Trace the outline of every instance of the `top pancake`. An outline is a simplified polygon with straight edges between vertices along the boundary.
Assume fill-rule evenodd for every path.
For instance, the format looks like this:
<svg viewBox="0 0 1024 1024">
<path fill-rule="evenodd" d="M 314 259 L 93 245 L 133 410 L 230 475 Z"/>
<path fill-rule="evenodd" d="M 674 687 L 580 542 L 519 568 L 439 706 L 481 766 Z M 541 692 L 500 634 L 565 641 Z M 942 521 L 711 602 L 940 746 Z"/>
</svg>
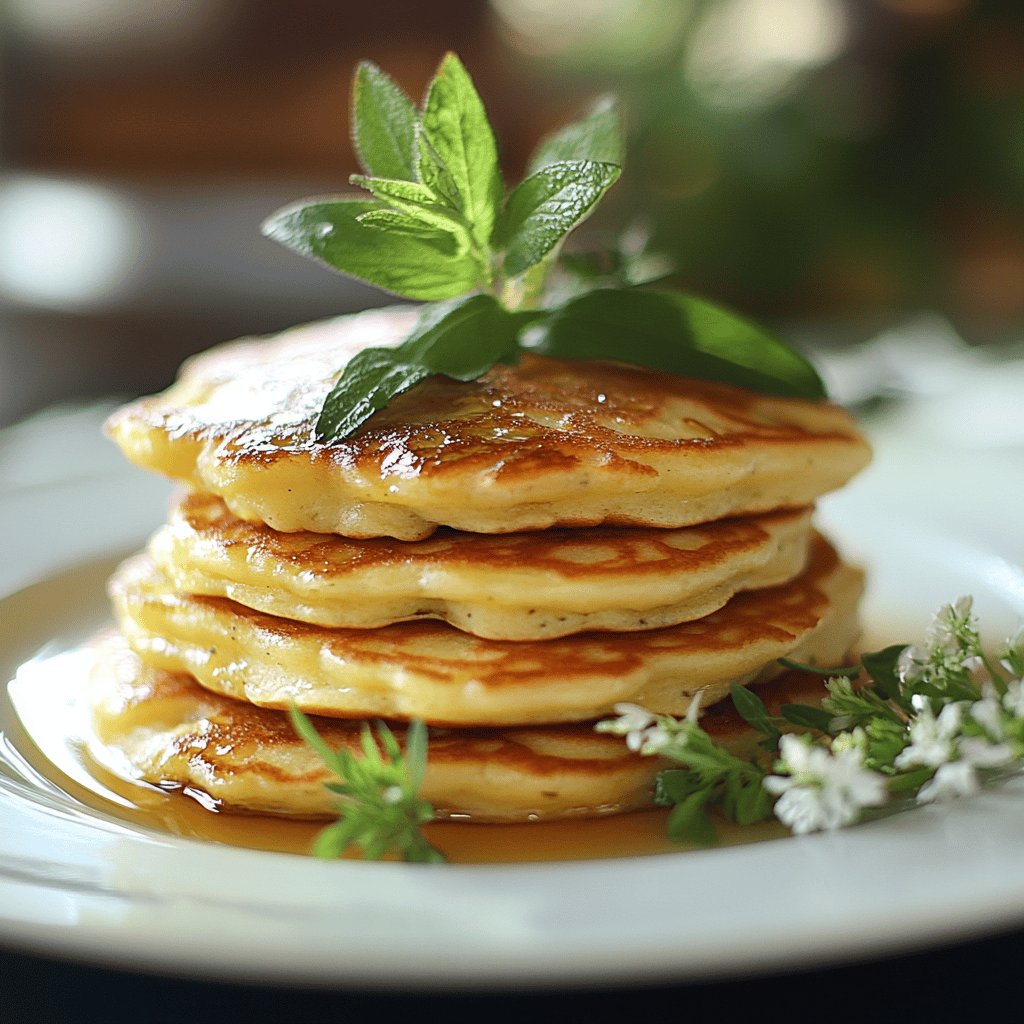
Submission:
<svg viewBox="0 0 1024 1024">
<path fill-rule="evenodd" d="M 272 339 L 250 339 L 222 346 L 185 362 L 176 383 L 162 394 L 136 401 L 111 416 L 107 429 L 129 458 L 146 467 L 222 497 L 236 515 L 287 532 L 306 530 L 362 538 L 424 539 L 439 525 L 477 533 L 504 533 L 560 526 L 599 525 L 679 527 L 736 515 L 799 507 L 842 485 L 869 460 L 869 448 L 846 413 L 834 405 L 775 397 L 610 362 L 570 362 L 526 355 L 516 367 L 497 365 L 476 382 L 462 383 L 434 375 L 395 400 L 344 441 L 317 443 L 313 428 L 326 395 L 349 358 L 365 347 L 400 344 L 415 322 L 415 309 L 375 310 L 297 328 Z"/>
</svg>

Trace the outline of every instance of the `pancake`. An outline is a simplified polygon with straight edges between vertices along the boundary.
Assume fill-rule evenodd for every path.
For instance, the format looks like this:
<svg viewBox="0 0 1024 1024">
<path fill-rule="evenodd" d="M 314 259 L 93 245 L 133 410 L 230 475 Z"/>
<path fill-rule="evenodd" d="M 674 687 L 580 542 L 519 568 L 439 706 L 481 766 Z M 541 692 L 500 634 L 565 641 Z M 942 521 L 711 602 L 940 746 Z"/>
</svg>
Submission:
<svg viewBox="0 0 1024 1024">
<path fill-rule="evenodd" d="M 676 528 L 731 516 L 807 506 L 845 482 L 869 460 L 869 448 L 848 413 L 828 403 L 763 396 L 738 388 L 607 362 L 568 362 L 527 354 L 517 366 L 497 365 L 476 382 L 462 383 L 434 375 L 394 400 L 347 439 L 326 444 L 314 440 L 314 425 L 325 397 L 352 354 L 366 347 L 399 344 L 415 324 L 415 310 L 396 308 L 364 312 L 294 329 L 272 339 L 251 339 L 210 350 L 185 362 L 177 380 L 165 393 L 133 402 L 109 418 L 107 431 L 134 462 L 221 497 L 238 517 L 288 532 L 307 530 L 359 538 L 390 536 L 405 540 L 424 539 L 439 525 L 477 533 L 507 533 L 556 527 L 607 525 Z"/>
<path fill-rule="evenodd" d="M 322 785 L 332 778 L 316 754 L 296 736 L 285 714 L 219 696 L 200 687 L 186 674 L 153 669 L 141 663 L 118 636 L 104 639 L 91 685 L 94 732 L 88 749 L 96 761 L 123 778 L 207 794 L 224 809 L 305 818 L 334 816 L 335 797 Z M 440 818 L 486 822 L 530 821 L 606 815 L 650 805 L 654 776 L 667 762 L 631 753 L 621 738 L 596 733 L 590 724 L 493 730 L 429 730 L 427 770 L 420 794 L 434 805 Z M 742 754 L 756 740 L 727 701 L 705 713 L 700 722 L 715 738 Z M 803 673 L 791 673 L 761 690 L 772 714 L 783 702 L 816 702 L 823 694 L 822 679 Z M 312 720 L 320 735 L 335 749 L 345 747 L 358 754 L 361 723 L 322 718 Z M 395 725 L 396 736 L 403 741 L 403 728 Z"/>
<path fill-rule="evenodd" d="M 707 703 L 722 698 L 733 681 L 745 684 L 778 673 L 777 658 L 784 656 L 830 664 L 842 659 L 858 634 L 856 606 L 864 583 L 860 571 L 844 565 L 824 538 L 815 535 L 807 570 L 786 585 L 741 593 L 716 612 L 699 620 L 653 631 L 630 633 L 586 633 L 550 640 L 509 642 L 481 639 L 441 623 L 426 621 L 401 623 L 373 630 L 333 630 L 264 614 L 223 598 L 190 595 L 178 592 L 145 555 L 121 565 L 109 587 L 122 631 L 145 662 L 157 668 L 192 673 L 204 687 L 263 706 L 285 708 L 293 701 L 306 713 L 345 717 L 421 718 L 429 724 L 495 726 L 580 721 L 607 715 L 617 701 L 634 701 L 662 713 L 685 714 L 696 691 L 704 689 Z"/>
<path fill-rule="evenodd" d="M 412 619 L 436 618 L 483 638 L 513 640 L 557 637 L 587 630 L 627 631 L 657 628 L 699 618 L 721 607 L 738 591 L 781 584 L 804 569 L 811 532 L 811 510 L 804 509 L 675 530 L 597 528 L 581 531 L 554 530 L 497 536 L 440 531 L 424 541 L 405 542 L 382 538 L 359 541 L 309 532 L 286 534 L 238 519 L 214 496 L 190 494 L 172 511 L 169 524 L 153 535 L 149 554 L 178 591 L 224 597 L 269 614 L 330 627 L 372 628 Z"/>
</svg>

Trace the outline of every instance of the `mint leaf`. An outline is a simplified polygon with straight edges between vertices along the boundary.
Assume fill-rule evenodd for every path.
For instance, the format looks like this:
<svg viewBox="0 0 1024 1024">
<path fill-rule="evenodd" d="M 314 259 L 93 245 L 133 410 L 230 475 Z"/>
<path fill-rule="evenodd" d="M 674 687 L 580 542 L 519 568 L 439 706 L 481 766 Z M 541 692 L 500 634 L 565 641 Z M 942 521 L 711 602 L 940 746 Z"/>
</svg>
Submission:
<svg viewBox="0 0 1024 1024">
<path fill-rule="evenodd" d="M 764 773 L 760 768 L 751 763 L 749 773 L 734 772 L 727 776 L 720 797 L 723 812 L 727 818 L 741 825 L 749 825 L 761 820 L 770 815 L 774 802 L 763 786 Z"/>
<path fill-rule="evenodd" d="M 392 78 L 371 62 L 363 61 L 358 67 L 353 83 L 352 104 L 353 139 L 361 164 L 368 174 L 384 178 L 416 180 L 416 135 L 419 119 L 417 108 Z"/>
<path fill-rule="evenodd" d="M 419 205 L 426 205 L 437 202 L 434 193 L 425 185 L 416 181 L 352 174 L 349 179 L 350 183 L 359 185 L 372 193 L 376 198 Z"/>
<path fill-rule="evenodd" d="M 768 734 L 773 732 L 777 737 L 778 731 L 774 725 L 766 707 L 760 697 L 745 686 L 734 683 L 730 687 L 730 695 L 735 709 L 750 726 L 759 732 Z"/>
<path fill-rule="evenodd" d="M 365 173 L 350 178 L 372 195 L 316 198 L 288 206 L 265 221 L 263 233 L 291 248 L 379 288 L 410 299 L 442 301 L 483 291 L 488 303 L 468 301 L 427 313 L 416 334 L 400 348 L 371 350 L 353 359 L 325 406 L 316 429 L 321 439 L 344 437 L 390 400 L 434 372 L 467 381 L 485 372 L 497 359 L 514 360 L 521 351 L 516 339 L 529 326 L 535 329 L 529 347 L 543 354 L 570 359 L 605 359 L 623 361 L 675 374 L 721 381 L 767 393 L 810 398 L 824 397 L 822 383 L 809 363 L 761 328 L 702 300 L 665 292 L 595 288 L 552 311 L 537 309 L 565 236 L 581 223 L 620 175 L 624 150 L 622 120 L 615 100 L 603 97 L 582 118 L 542 140 L 531 162 L 531 173 L 503 202 L 504 190 L 494 135 L 480 97 L 459 58 L 449 52 L 437 68 L 420 112 L 392 79 L 371 62 L 357 67 L 352 96 L 353 138 Z M 645 258 L 633 241 L 605 271 L 604 281 L 634 282 L 666 268 Z"/>
<path fill-rule="evenodd" d="M 446 299 L 471 291 L 477 284 L 478 270 L 473 259 L 461 249 L 456 238 L 451 233 L 438 229 L 431 233 L 412 234 L 408 230 L 396 233 L 381 225 L 360 222 L 361 216 L 386 209 L 374 201 L 348 197 L 301 202 L 277 212 L 262 225 L 263 234 L 305 255 L 317 259 L 338 270 L 395 294 L 414 299 Z"/>
<path fill-rule="evenodd" d="M 768 749 L 773 749 L 777 745 L 780 734 L 777 724 L 778 720 L 769 714 L 767 709 L 760 697 L 748 688 L 734 682 L 730 688 L 731 699 L 735 709 L 746 722 L 763 736 L 760 745 Z"/>
<path fill-rule="evenodd" d="M 560 267 L 568 281 L 562 286 L 567 297 L 602 287 L 629 287 L 653 284 L 668 277 L 677 267 L 666 254 L 649 248 L 650 232 L 642 222 L 636 221 L 618 235 L 589 250 L 575 249 L 560 256 Z"/>
<path fill-rule="evenodd" d="M 432 374 L 442 374 L 461 381 L 475 380 L 497 362 L 515 359 L 518 352 L 516 341 L 519 322 L 488 295 L 476 295 L 464 300 L 426 307 L 417 326 L 407 340 L 395 348 L 367 348 L 356 354 L 346 367 L 326 400 L 316 426 L 317 440 L 327 442 L 346 437 L 391 400 Z"/>
<path fill-rule="evenodd" d="M 615 164 L 622 167 L 625 151 L 625 143 L 619 106 L 615 96 L 603 96 L 596 101 L 587 115 L 542 139 L 529 162 L 529 174 L 533 173 L 550 164 L 568 161 L 589 161 Z"/>
<path fill-rule="evenodd" d="M 770 794 L 763 788 L 763 776 L 756 776 L 751 779 L 739 780 L 733 788 L 731 808 L 726 812 L 740 825 L 749 825 L 766 819 L 772 812 L 774 801 Z"/>
<path fill-rule="evenodd" d="M 316 439 L 326 442 L 346 437 L 398 395 L 405 392 L 430 375 L 430 371 L 423 366 L 404 361 L 397 350 L 370 348 L 358 353 L 346 366 L 341 377 L 327 398 L 316 425 Z"/>
<path fill-rule="evenodd" d="M 780 709 L 780 714 L 786 721 L 795 726 L 817 730 L 827 734 L 831 732 L 830 725 L 834 717 L 832 713 L 821 708 L 807 705 L 793 704 L 784 704 Z"/>
<path fill-rule="evenodd" d="M 519 355 L 517 340 L 519 319 L 504 309 L 491 295 L 481 294 L 462 300 L 425 307 L 417 326 L 409 337 L 399 348 L 404 357 L 422 364 L 432 373 L 440 373 L 460 381 L 470 381 L 478 378 L 497 362 L 515 362 Z"/>
<path fill-rule="evenodd" d="M 438 226 L 423 218 L 393 209 L 381 207 L 359 215 L 357 219 L 360 224 L 374 227 L 400 234 L 410 234 L 426 240 L 438 238 Z"/>
<path fill-rule="evenodd" d="M 450 53 L 444 57 L 429 87 L 422 115 L 422 140 L 420 148 L 420 170 L 425 171 L 423 181 L 450 199 L 464 216 L 479 248 L 486 250 L 504 192 L 494 135 L 482 102 L 468 74 L 458 57 Z"/>
<path fill-rule="evenodd" d="M 418 171 L 421 180 L 446 208 L 456 211 L 461 211 L 462 203 L 458 184 L 425 134 L 421 129 L 417 135 Z"/>
<path fill-rule="evenodd" d="M 895 700 L 900 697 L 902 689 L 897 668 L 900 657 L 907 645 L 893 645 L 881 650 L 862 654 L 861 661 L 863 667 L 872 680 L 875 688 L 884 699 Z"/>
<path fill-rule="evenodd" d="M 713 796 L 710 788 L 704 788 L 691 793 L 673 807 L 667 823 L 667 832 L 670 838 L 677 840 L 687 840 L 705 846 L 714 845 L 717 841 L 717 833 L 705 808 Z"/>
<path fill-rule="evenodd" d="M 699 775 L 685 768 L 669 768 L 658 772 L 655 778 L 654 801 L 657 806 L 669 806 L 683 801 L 697 790 L 705 787 Z"/>
<path fill-rule="evenodd" d="M 417 182 L 352 175 L 349 182 L 362 186 L 393 209 L 433 227 L 449 232 L 462 239 L 462 249 L 469 247 L 465 221 L 457 211 L 441 200 L 426 186 Z M 365 224 L 366 218 L 361 219 Z"/>
<path fill-rule="evenodd" d="M 616 164 L 574 160 L 549 164 L 524 180 L 510 195 L 495 233 L 495 244 L 507 250 L 504 265 L 505 274 L 514 278 L 537 263 L 553 250 L 563 237 L 586 218 L 596 204 L 622 172 Z"/>
<path fill-rule="evenodd" d="M 825 392 L 820 378 L 809 362 L 766 330 L 745 319 L 701 299 L 674 292 L 600 289 L 571 300 L 537 325 L 530 349 L 542 354 L 565 359 L 603 359 L 623 361 L 670 373 L 731 384 L 761 393 L 807 399 L 823 399 Z"/>
</svg>

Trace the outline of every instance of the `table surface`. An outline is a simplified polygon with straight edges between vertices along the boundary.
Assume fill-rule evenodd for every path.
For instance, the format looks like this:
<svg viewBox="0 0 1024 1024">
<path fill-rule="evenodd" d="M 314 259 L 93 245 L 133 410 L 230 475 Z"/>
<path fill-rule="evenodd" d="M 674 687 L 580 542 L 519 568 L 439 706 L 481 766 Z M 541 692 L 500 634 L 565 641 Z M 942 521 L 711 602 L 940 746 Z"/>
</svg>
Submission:
<svg viewBox="0 0 1024 1024">
<path fill-rule="evenodd" d="M 145 1021 L 149 1024 L 189 1022 L 359 1020 L 433 1018 L 486 1020 L 497 1011 L 541 1019 L 590 1020 L 599 1017 L 630 1019 L 662 1005 L 690 1021 L 756 1019 L 805 1019 L 899 1021 L 978 1021 L 988 1013 L 1006 1015 L 1008 987 L 1014 983 L 1024 949 L 1024 928 L 910 955 L 808 972 L 745 978 L 704 984 L 577 990 L 463 992 L 444 995 L 399 991 L 308 989 L 238 985 L 130 973 L 0 950 L 0 1020 L 7 1022 Z"/>
</svg>

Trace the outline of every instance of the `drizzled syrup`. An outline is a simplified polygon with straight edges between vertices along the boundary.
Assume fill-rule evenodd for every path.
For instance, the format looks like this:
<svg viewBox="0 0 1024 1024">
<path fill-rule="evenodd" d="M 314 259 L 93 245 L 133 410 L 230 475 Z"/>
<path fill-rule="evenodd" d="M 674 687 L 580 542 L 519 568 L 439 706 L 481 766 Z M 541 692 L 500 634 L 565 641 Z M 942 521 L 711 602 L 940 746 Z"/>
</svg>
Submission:
<svg viewBox="0 0 1024 1024">
<path fill-rule="evenodd" d="M 23 781 L 63 793 L 75 814 L 106 816 L 146 831 L 157 831 L 191 839 L 261 850 L 306 854 L 323 823 L 224 811 L 204 793 L 177 790 L 169 791 L 123 778 L 97 763 L 86 753 L 84 737 L 89 726 L 83 696 L 92 654 L 82 642 L 103 619 L 103 586 L 113 564 L 104 560 L 30 588 L 2 602 L 5 627 L 23 650 L 44 648 L 34 656 L 3 665 L 11 681 L 7 699 L 0 704 L 0 722 L 7 742 L 0 748 L 0 772 L 17 773 Z M 455 863 L 500 863 L 577 860 L 664 854 L 689 848 L 666 836 L 667 811 L 658 809 L 601 818 L 554 822 L 493 825 L 468 822 L 437 822 L 425 826 L 427 839 Z M 781 836 L 784 830 L 775 823 L 743 828 L 721 822 L 721 843 L 730 845 Z M 47 626 L 56 626 L 60 634 L 48 644 L 32 643 L 33 637 L 45 642 Z"/>
</svg>

